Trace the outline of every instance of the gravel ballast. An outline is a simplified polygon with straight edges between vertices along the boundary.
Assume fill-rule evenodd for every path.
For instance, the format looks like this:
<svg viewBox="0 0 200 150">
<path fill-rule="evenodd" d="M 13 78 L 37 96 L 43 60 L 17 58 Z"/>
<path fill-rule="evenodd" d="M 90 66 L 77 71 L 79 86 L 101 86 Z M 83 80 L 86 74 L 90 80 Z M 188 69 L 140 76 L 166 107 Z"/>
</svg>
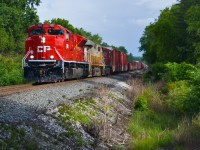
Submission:
<svg viewBox="0 0 200 150">
<path fill-rule="evenodd" d="M 130 76 L 124 72 L 124 74 L 109 76 L 110 77 L 92 78 L 84 79 L 67 82 L 61 85 L 57 85 L 21 93 L 14 94 L 8 96 L 0 97 L 0 124 L 3 124 L 5 126 L 9 125 L 13 125 L 18 127 L 23 128 L 27 131 L 31 131 L 40 128 L 39 130 L 41 135 L 46 135 L 42 136 L 48 139 L 46 142 L 43 137 L 43 139 L 38 141 L 38 138 L 33 138 L 36 139 L 35 143 L 41 143 L 40 146 L 44 149 L 51 147 L 51 148 L 72 149 L 76 147 L 76 144 L 74 147 L 74 139 L 66 138 L 62 139 L 60 135 L 61 131 L 63 134 L 65 129 L 60 126 L 55 119 L 50 116 L 53 114 L 48 114 L 45 112 L 51 112 L 51 110 L 55 110 L 59 105 L 63 103 L 67 104 L 78 98 L 90 96 L 91 92 L 103 86 L 117 90 L 124 90 L 129 88 L 125 82 Z M 92 141 L 93 138 L 88 136 L 83 130 L 79 124 L 80 128 L 78 129 L 87 139 L 87 140 Z M 12 129 L 7 135 L 0 137 L 0 147 L 1 145 L 1 140 L 4 145 L 5 137 L 9 135 L 12 136 Z M 100 143 L 100 149 L 108 149 L 104 144 Z M 34 136 L 35 137 L 37 132 L 31 132 L 29 139 Z M 84 146 L 80 149 L 92 149 L 92 146 Z M 4 128 L 0 128 L 0 130 L 4 130 Z M 65 147 L 66 143 L 68 146 Z M 38 127 L 33 127 L 33 125 Z"/>
<path fill-rule="evenodd" d="M 100 84 L 111 85 L 115 85 L 121 77 L 115 76 L 111 76 L 113 77 L 106 77 L 90 79 L 85 79 L 77 81 L 71 82 L 66 82 L 65 84 L 58 86 L 54 86 L 42 89 L 39 89 L 27 92 L 19 93 L 8 96 L 2 97 L 0 97 L 0 122 L 12 122 L 25 121 L 34 117 L 36 113 L 38 113 L 42 112 L 51 107 L 54 107 L 62 102 L 67 99 L 71 99 L 76 96 L 83 95 L 88 92 L 96 86 L 99 86 Z"/>
</svg>

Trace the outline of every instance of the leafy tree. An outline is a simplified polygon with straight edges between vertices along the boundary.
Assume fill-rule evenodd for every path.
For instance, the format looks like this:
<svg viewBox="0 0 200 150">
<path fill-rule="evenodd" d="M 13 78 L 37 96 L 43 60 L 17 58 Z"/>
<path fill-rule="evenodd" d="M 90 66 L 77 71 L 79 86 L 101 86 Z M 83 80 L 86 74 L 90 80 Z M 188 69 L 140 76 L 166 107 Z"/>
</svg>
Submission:
<svg viewBox="0 0 200 150">
<path fill-rule="evenodd" d="M 200 62 L 200 5 L 196 5 L 192 6 L 187 10 L 186 15 L 186 21 L 188 25 L 187 30 L 190 36 L 193 41 L 192 48 L 194 51 L 194 58 L 196 58 L 197 62 Z"/>
<path fill-rule="evenodd" d="M 134 57 L 132 53 L 129 53 L 128 58 L 128 62 L 130 62 L 134 60 Z"/>
<path fill-rule="evenodd" d="M 184 62 L 195 63 L 199 60 L 200 52 L 199 54 L 200 49 L 199 32 L 200 12 L 200 1 L 196 0 L 181 0 L 180 3 L 173 5 L 170 9 L 168 8 L 164 9 L 161 13 L 157 20 L 153 23 L 146 27 L 143 35 L 140 40 L 141 45 L 139 50 L 144 52 L 143 56 L 145 60 L 149 63 L 153 64 L 159 62 L 165 63 L 170 62 L 179 62 L 177 63 Z"/>
<path fill-rule="evenodd" d="M 101 37 L 97 34 L 95 34 L 91 36 L 91 40 L 95 43 L 100 45 L 102 42 L 102 37 Z"/>
<path fill-rule="evenodd" d="M 9 39 L 8 35 L 5 30 L 4 28 L 0 28 L 0 36 L 1 34 L 0 43 L 0 52 L 2 52 L 8 47 L 9 43 Z"/>
<path fill-rule="evenodd" d="M 55 18 L 51 20 L 52 21 L 46 20 L 45 23 L 47 23 L 58 24 L 68 29 L 74 33 L 76 33 L 77 32 L 75 28 L 70 24 L 68 20 L 59 18 L 55 19 Z"/>
<path fill-rule="evenodd" d="M 95 43 L 97 44 L 101 44 L 102 42 L 102 37 L 101 37 L 97 34 L 92 35 L 91 32 L 88 32 L 86 31 L 82 28 L 78 29 L 80 28 L 75 28 L 74 26 L 70 24 L 68 20 L 59 18 L 55 19 L 55 18 L 51 20 L 46 20 L 43 22 L 48 23 L 57 24 L 61 25 L 66 28 L 73 32 L 73 33 L 78 34 L 87 38 L 91 40 Z"/>
<path fill-rule="evenodd" d="M 26 31 L 29 26 L 31 25 L 39 22 L 39 17 L 37 16 L 35 6 L 39 6 L 40 0 L 5 0 L 0 3 L 0 27 L 2 32 L 5 31 L 7 36 L 9 37 L 9 43 L 7 47 L 4 47 L 4 50 L 0 49 L 0 52 L 9 53 L 7 52 L 14 51 L 20 53 L 22 53 L 24 49 L 24 43 L 26 35 Z M 2 45 L 6 45 L 6 36 L 4 39 L 5 43 Z"/>
<path fill-rule="evenodd" d="M 138 56 L 133 56 L 133 60 L 136 61 L 144 61 L 142 57 Z"/>
<path fill-rule="evenodd" d="M 110 45 L 109 45 L 105 42 L 104 41 L 101 45 L 104 47 L 110 47 Z"/>
<path fill-rule="evenodd" d="M 119 46 L 117 49 L 122 52 L 126 54 L 128 53 L 125 47 L 123 46 Z"/>
</svg>

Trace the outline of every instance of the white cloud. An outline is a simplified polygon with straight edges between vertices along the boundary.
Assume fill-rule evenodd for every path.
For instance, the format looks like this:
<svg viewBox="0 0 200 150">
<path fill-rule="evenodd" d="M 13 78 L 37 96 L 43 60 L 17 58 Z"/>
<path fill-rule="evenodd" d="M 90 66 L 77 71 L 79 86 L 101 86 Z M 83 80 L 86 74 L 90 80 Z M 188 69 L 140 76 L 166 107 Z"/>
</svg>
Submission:
<svg viewBox="0 0 200 150">
<path fill-rule="evenodd" d="M 155 20 L 155 18 L 146 18 L 144 19 L 133 19 L 128 21 L 129 23 L 137 25 L 144 27 L 150 24 L 151 22 L 152 24 Z"/>
<path fill-rule="evenodd" d="M 139 0 L 131 4 L 138 6 L 145 7 L 147 7 L 151 9 L 164 9 L 165 7 L 169 7 L 173 4 L 177 3 L 177 0 Z"/>
</svg>

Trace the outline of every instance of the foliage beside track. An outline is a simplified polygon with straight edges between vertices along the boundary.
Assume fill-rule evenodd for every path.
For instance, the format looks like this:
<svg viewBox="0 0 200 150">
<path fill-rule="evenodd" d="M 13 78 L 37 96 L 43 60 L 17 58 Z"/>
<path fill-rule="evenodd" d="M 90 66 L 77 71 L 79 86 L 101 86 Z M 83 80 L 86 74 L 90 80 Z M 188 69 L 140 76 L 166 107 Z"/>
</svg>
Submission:
<svg viewBox="0 0 200 150">
<path fill-rule="evenodd" d="M 199 64 L 200 60 L 199 49 L 199 42 L 200 6 L 200 2 L 196 0 L 180 0 L 178 4 L 173 5 L 171 8 L 167 8 L 163 10 L 157 20 L 146 27 L 143 35 L 140 40 L 141 45 L 140 50 L 144 52 L 144 60 L 148 62 L 150 67 L 148 72 L 143 75 L 143 79 L 146 83 L 148 82 L 154 85 L 157 81 L 157 87 L 150 84 L 143 92 L 143 93 L 136 98 L 135 107 L 129 127 L 129 131 L 132 135 L 131 148 L 139 150 L 153 149 L 179 149 L 183 150 L 192 149 L 198 149 L 200 146 L 199 142 L 200 134 L 200 68 Z"/>
<path fill-rule="evenodd" d="M 9 56 L 4 55 L 0 55 L 0 86 L 4 86 L 11 85 L 20 84 L 24 83 L 23 75 L 22 64 L 21 66 L 22 55 L 10 54 L 9 55 Z"/>
<path fill-rule="evenodd" d="M 153 85 L 151 84 L 143 88 L 143 92 L 138 96 L 134 102 L 134 108 L 130 122 L 128 130 L 131 136 L 130 145 L 130 149 L 143 150 L 168 149 L 179 149 L 183 150 L 199 148 L 200 146 L 199 142 L 200 134 L 200 128 L 199 99 L 193 99 L 194 104 L 192 103 L 190 94 L 194 87 L 194 86 L 184 80 L 178 81 L 165 83 L 165 87 L 162 80 Z"/>
</svg>

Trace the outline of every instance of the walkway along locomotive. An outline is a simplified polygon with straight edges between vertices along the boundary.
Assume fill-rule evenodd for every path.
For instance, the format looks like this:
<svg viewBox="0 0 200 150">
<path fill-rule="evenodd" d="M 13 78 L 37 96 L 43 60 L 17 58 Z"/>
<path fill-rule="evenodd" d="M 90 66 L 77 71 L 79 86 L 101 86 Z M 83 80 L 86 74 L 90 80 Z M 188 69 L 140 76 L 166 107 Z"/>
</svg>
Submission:
<svg viewBox="0 0 200 150">
<path fill-rule="evenodd" d="M 106 48 L 96 44 L 82 36 L 73 33 L 69 30 L 57 24 L 38 24 L 32 26 L 28 28 L 28 36 L 26 40 L 25 49 L 25 55 L 22 61 L 24 72 L 24 77 L 28 80 L 30 80 L 41 83 L 42 82 L 53 82 L 62 81 L 67 79 L 80 78 L 91 76 L 95 76 L 108 75 L 112 73 L 119 72 L 123 72 L 128 71 L 128 56 L 125 54 L 115 49 L 110 48 Z"/>
</svg>

